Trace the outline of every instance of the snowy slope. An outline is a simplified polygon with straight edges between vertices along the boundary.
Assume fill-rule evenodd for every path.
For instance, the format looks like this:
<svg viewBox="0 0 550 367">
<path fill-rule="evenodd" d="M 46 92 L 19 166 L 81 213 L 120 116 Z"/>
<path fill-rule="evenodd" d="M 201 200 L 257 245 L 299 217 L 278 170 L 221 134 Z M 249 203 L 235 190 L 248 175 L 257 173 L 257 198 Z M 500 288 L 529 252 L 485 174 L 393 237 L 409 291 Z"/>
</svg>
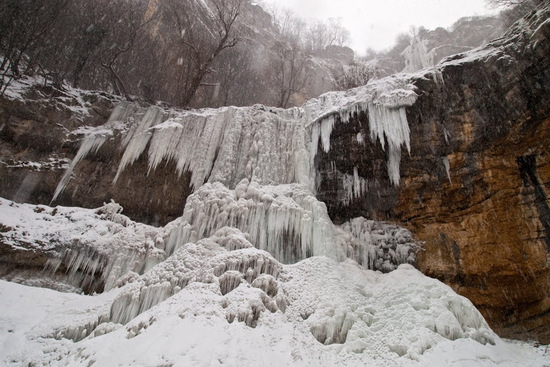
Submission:
<svg viewBox="0 0 550 367">
<path fill-rule="evenodd" d="M 0 281 L 0 364 L 8 366 L 217 366 L 222 365 L 239 366 L 364 366 L 543 366 L 549 361 L 542 348 L 538 350 L 525 344 L 514 344 L 501 340 L 493 334 L 470 302 L 456 294 L 439 282 L 425 277 L 407 265 L 389 274 L 384 275 L 362 269 L 349 262 L 339 264 L 323 257 L 316 257 L 291 266 L 282 266 L 277 291 L 286 295 L 287 305 L 284 312 L 276 308 L 269 310 L 264 305 L 268 293 L 245 282 L 223 296 L 216 278 L 210 283 L 196 282 L 124 325 L 105 322 L 99 325 L 91 335 L 78 343 L 58 336 L 63 334 L 74 335 L 93 319 L 102 318 L 116 291 L 93 297 L 62 293 Z M 239 320 L 240 314 L 259 318 L 254 328 Z M 335 344 L 324 345 L 317 340 L 329 343 L 330 338 Z"/>
</svg>

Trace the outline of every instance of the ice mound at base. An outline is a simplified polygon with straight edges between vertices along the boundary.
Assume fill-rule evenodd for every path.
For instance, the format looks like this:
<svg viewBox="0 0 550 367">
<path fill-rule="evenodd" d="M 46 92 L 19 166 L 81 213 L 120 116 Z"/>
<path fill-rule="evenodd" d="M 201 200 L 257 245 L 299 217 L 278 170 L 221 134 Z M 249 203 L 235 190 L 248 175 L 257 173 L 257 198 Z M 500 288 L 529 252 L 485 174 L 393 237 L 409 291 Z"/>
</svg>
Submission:
<svg viewBox="0 0 550 367">
<path fill-rule="evenodd" d="M 232 190 L 219 183 L 205 184 L 188 198 L 182 217 L 167 226 L 166 252 L 170 254 L 181 245 L 211 236 L 215 231 L 226 226 L 236 228 L 247 234 L 253 246 L 269 253 L 277 260 L 284 263 L 293 263 L 312 256 L 325 256 L 337 260 L 351 258 L 367 268 L 384 271 L 391 271 L 401 264 L 415 262 L 415 253 L 420 247 L 408 230 L 393 225 L 357 218 L 340 227 L 334 225 L 328 215 L 326 205 L 316 199 L 306 186 L 298 184 L 274 185 L 264 185 L 244 179 Z"/>
<path fill-rule="evenodd" d="M 384 274 L 364 269 L 351 260 L 339 263 L 326 257 L 313 257 L 291 265 L 281 264 L 264 252 L 248 246 L 246 237 L 237 230 L 226 228 L 210 238 L 183 246 L 167 261 L 158 265 L 122 288 L 96 296 L 67 294 L 0 281 L 0 365 L 23 366 L 31 365 L 66 366 L 311 366 L 437 366 L 446 365 L 505 366 L 544 365 L 544 356 L 539 356 L 535 349 L 522 344 L 513 345 L 500 340 L 489 328 L 483 318 L 471 303 L 440 282 L 426 277 L 409 265 L 402 265 L 392 273 Z M 110 320 L 106 313 L 110 304 L 111 311 L 127 301 L 132 293 L 138 299 L 150 289 L 170 286 L 175 290 L 163 300 L 122 325 Z M 85 337 L 77 342 L 59 336 L 59 329 L 64 323 L 66 330 L 78 330 L 92 318 L 102 321 Z M 186 280 L 182 283 L 172 282 L 174 278 Z"/>
<path fill-rule="evenodd" d="M 260 312 L 267 308 L 274 312 L 279 309 L 285 309 L 285 298 L 278 292 L 275 280 L 278 276 L 282 265 L 268 253 L 254 249 L 243 233 L 236 229 L 225 227 L 215 233 L 212 237 L 200 240 L 195 244 L 189 242 L 182 246 L 168 259 L 136 279 L 131 279 L 131 284 L 127 285 L 113 303 L 110 312 L 110 321 L 125 324 L 136 316 L 184 289 L 188 285 L 196 282 L 208 284 L 214 284 L 218 286 L 218 292 L 224 295 L 232 291 L 244 282 L 255 288 L 264 289 L 261 299 L 254 306 L 251 299 L 251 310 L 228 314 L 227 319 L 232 321 L 236 317 L 250 326 L 255 325 Z"/>
<path fill-rule="evenodd" d="M 116 243 L 126 249 L 135 240 L 135 251 L 153 246 L 163 257 L 150 269 L 137 268 L 118 278 L 115 288 L 95 296 L 65 293 L 0 281 L 0 366 L 214 366 L 218 365 L 317 366 L 419 366 L 464 365 L 466 360 L 477 366 L 524 366 L 527 360 L 534 366 L 544 366 L 544 356 L 539 357 L 536 350 L 523 344 L 513 345 L 498 339 L 471 303 L 440 282 L 426 277 L 406 263 L 387 274 L 366 269 L 350 259 L 339 262 L 326 256 L 313 256 L 291 265 L 282 263 L 269 253 L 254 247 L 252 236 L 225 225 L 205 238 L 180 244 L 169 258 L 163 251 L 162 232 L 171 228 L 158 229 L 133 223 L 119 213 L 120 208 L 112 203 L 97 211 L 59 207 L 55 214 L 52 208 L 1 202 L 11 219 L 3 218 L 3 239 L 17 239 L 17 232 L 28 240 L 49 239 L 54 234 L 66 241 L 70 232 L 81 242 L 95 236 L 100 249 L 108 252 L 116 263 Z M 363 218 L 345 225 L 353 232 L 371 226 L 375 231 L 356 240 L 374 243 L 385 242 L 375 251 L 392 250 L 390 239 L 407 238 L 398 234 L 399 229 L 386 226 L 377 227 Z M 95 231 L 104 231 L 102 240 Z M 250 183 L 246 189 L 259 189 Z"/>
<path fill-rule="evenodd" d="M 23 253 L 35 252 L 44 259 L 42 265 L 32 264 L 33 270 L 25 269 L 25 264 L 16 265 L 14 271 L 0 272 L 4 279 L 61 290 L 91 293 L 109 290 L 138 276 L 165 260 L 188 242 L 194 243 L 212 236 L 224 227 L 235 228 L 246 234 L 248 246 L 265 251 L 282 263 L 293 263 L 312 256 L 325 256 L 340 261 L 347 258 L 353 259 L 365 267 L 388 272 L 403 263 L 413 263 L 419 246 L 408 231 L 394 225 L 357 218 L 340 227 L 334 225 L 328 215 L 325 204 L 319 201 L 303 184 L 263 185 L 243 179 L 233 191 L 219 183 L 205 184 L 188 198 L 182 217 L 161 228 L 157 228 L 134 222 L 120 213 L 123 207 L 113 202 L 94 210 L 87 209 L 39 206 L 20 204 L 0 199 L 0 223 L 3 227 L 0 238 L 13 251 Z"/>
</svg>

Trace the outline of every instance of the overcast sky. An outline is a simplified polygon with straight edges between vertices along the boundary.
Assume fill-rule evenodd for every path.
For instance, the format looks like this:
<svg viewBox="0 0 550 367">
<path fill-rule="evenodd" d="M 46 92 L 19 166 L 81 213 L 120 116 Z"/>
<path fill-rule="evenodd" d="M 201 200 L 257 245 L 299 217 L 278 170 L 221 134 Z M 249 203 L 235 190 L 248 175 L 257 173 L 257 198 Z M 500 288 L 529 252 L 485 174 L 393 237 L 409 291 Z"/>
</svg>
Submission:
<svg viewBox="0 0 550 367">
<path fill-rule="evenodd" d="M 496 12 L 486 6 L 485 0 L 271 0 L 277 6 L 291 9 L 302 18 L 316 18 L 324 20 L 333 17 L 341 17 L 345 27 L 351 32 L 351 41 L 350 45 L 357 53 L 363 53 L 369 47 L 379 51 L 389 47 L 393 44 L 397 34 L 409 31 L 411 26 L 424 26 L 429 29 L 433 29 L 439 26 L 447 27 L 463 16 L 482 15 Z"/>
</svg>

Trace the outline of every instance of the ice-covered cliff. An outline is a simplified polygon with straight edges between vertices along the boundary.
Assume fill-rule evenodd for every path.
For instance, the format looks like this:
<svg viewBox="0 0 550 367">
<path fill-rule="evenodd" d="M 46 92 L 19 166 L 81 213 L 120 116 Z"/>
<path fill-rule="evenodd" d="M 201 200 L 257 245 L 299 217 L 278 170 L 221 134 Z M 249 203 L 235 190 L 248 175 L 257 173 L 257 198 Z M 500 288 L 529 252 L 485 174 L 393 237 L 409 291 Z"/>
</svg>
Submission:
<svg viewBox="0 0 550 367">
<path fill-rule="evenodd" d="M 269 351 L 272 365 L 445 365 L 463 363 L 464 352 L 478 365 L 544 365 L 545 351 L 501 341 L 470 302 L 436 280 L 426 278 L 411 267 L 419 256 L 421 268 L 470 298 L 493 325 L 509 335 L 544 338 L 548 328 L 548 186 L 549 66 L 548 7 L 528 16 L 504 37 L 483 49 L 453 57 L 426 71 L 389 77 L 349 91 L 328 93 L 288 111 L 264 106 L 195 110 L 181 110 L 123 101 L 104 94 L 34 84 L 28 80 L 15 81 L 0 102 L 2 107 L 0 181 L 1 194 L 16 201 L 0 200 L 0 277 L 23 285 L 0 282 L 0 315 L 1 361 L 14 364 L 89 365 L 166 365 L 267 364 L 258 350 Z M 37 307 L 13 309 L 19 298 L 44 297 Z M 71 295 L 24 287 L 30 285 L 89 295 Z M 153 344 L 153 354 L 131 354 Z M 206 340 L 217 340 L 221 348 L 211 351 Z M 177 346 L 169 341 L 176 335 L 183 342 Z"/>
</svg>

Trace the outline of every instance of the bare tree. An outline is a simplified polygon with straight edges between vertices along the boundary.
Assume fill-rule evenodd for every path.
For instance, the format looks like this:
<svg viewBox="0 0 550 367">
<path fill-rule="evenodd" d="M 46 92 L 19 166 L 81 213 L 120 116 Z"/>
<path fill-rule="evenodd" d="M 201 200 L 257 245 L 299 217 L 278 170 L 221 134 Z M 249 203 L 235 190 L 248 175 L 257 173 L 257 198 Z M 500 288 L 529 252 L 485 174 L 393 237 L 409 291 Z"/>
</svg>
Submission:
<svg viewBox="0 0 550 367">
<path fill-rule="evenodd" d="M 274 51 L 276 56 L 272 62 L 272 87 L 277 96 L 277 106 L 285 108 L 288 106 L 290 99 L 294 94 L 302 91 L 307 84 L 309 75 L 307 71 L 307 64 L 309 60 L 309 55 L 305 54 L 296 43 L 288 42 L 280 42 L 275 46 Z"/>
<path fill-rule="evenodd" d="M 110 3 L 116 4 L 111 15 L 111 19 L 107 24 L 108 29 L 106 42 L 110 47 L 104 47 L 99 58 L 101 67 L 107 71 L 110 82 L 115 92 L 128 98 L 128 92 L 120 74 L 119 70 L 123 65 L 120 61 L 123 55 L 129 52 L 134 46 L 143 28 L 145 27 L 155 19 L 154 15 L 145 17 L 142 11 L 132 4 L 124 0 L 119 0 Z"/>
<path fill-rule="evenodd" d="M 327 24 L 319 20 L 315 20 L 307 26 L 306 36 L 308 48 L 313 51 L 314 50 L 321 50 L 330 45 L 331 37 L 329 28 Z"/>
<path fill-rule="evenodd" d="M 328 46 L 332 45 L 341 46 L 345 46 L 349 42 L 350 34 L 348 30 L 343 26 L 343 22 L 342 18 L 329 18 L 328 28 L 329 30 L 329 42 Z"/>
<path fill-rule="evenodd" d="M 486 0 L 487 4 L 494 7 L 513 7 L 517 6 L 528 7 L 532 7 L 537 4 L 541 4 L 546 0 Z"/>
<path fill-rule="evenodd" d="M 20 76 L 22 72 L 20 68 L 24 58 L 26 62 L 24 73 L 33 67 L 37 53 L 45 39 L 52 31 L 59 16 L 67 4 L 67 0 L 36 0 L 32 1 L 10 0 L 0 0 L 0 53 L 3 57 L 0 63 L 0 91 L 4 91 L 11 80 Z"/>
<path fill-rule="evenodd" d="M 188 3 L 184 7 L 178 0 L 168 0 L 169 9 L 177 27 L 179 38 L 178 42 L 179 54 L 177 62 L 180 67 L 179 90 L 180 105 L 188 106 L 206 76 L 213 71 L 211 65 L 221 52 L 236 45 L 238 41 L 235 30 L 235 23 L 240 13 L 243 0 L 209 0 L 209 6 L 198 7 L 194 13 L 189 11 L 192 4 Z"/>
<path fill-rule="evenodd" d="M 373 79 L 377 77 L 377 71 L 375 67 L 371 64 L 359 61 L 353 61 L 350 65 L 345 68 L 344 74 L 337 82 L 338 87 L 342 90 L 345 90 L 367 84 L 369 80 Z"/>
</svg>

